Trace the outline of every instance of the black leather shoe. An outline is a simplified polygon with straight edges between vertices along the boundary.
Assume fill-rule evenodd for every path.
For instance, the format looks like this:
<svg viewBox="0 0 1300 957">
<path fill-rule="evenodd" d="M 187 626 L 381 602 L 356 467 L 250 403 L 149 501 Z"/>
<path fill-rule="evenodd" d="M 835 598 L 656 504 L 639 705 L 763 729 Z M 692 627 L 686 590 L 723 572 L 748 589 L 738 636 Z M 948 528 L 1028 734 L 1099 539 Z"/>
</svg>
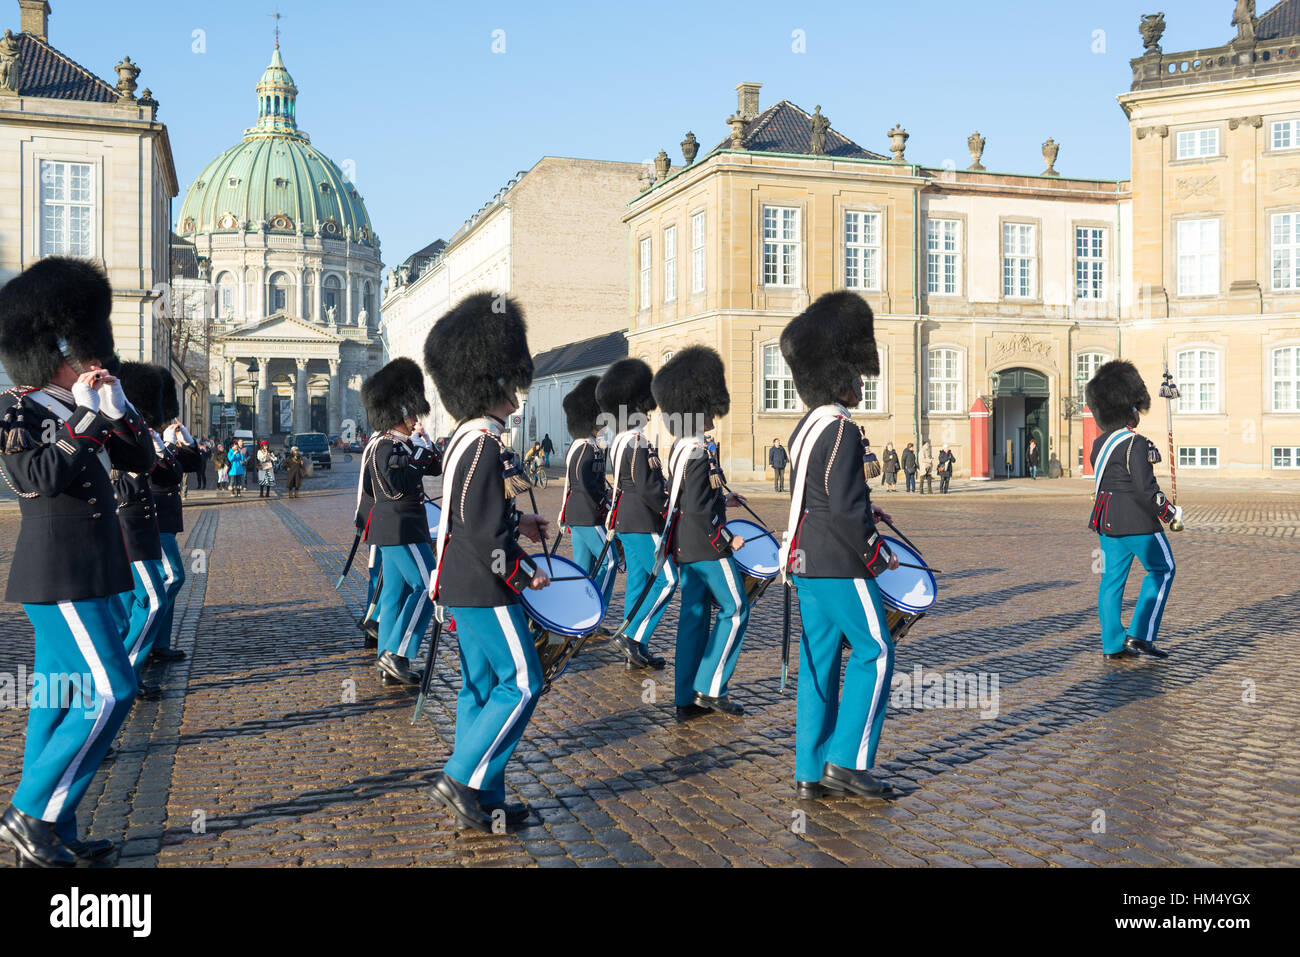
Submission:
<svg viewBox="0 0 1300 957">
<path fill-rule="evenodd" d="M 403 657 L 395 655 L 390 652 L 384 652 L 377 658 L 377 663 L 380 673 L 402 684 L 412 686 L 419 686 L 422 681 L 422 674 L 410 667 L 409 660 Z"/>
<path fill-rule="evenodd" d="M 820 782 L 815 782 L 795 781 L 796 796 L 798 800 L 813 800 L 825 797 L 830 793 Z"/>
<path fill-rule="evenodd" d="M 369 649 L 378 647 L 378 640 L 377 636 L 367 633 L 363 637 L 363 648 Z"/>
<path fill-rule="evenodd" d="M 644 653 L 640 645 L 624 634 L 615 639 L 614 645 L 622 651 L 626 660 L 626 670 L 642 670 L 646 669 L 663 670 L 666 663 L 664 658 L 657 656 L 649 656 Z"/>
<path fill-rule="evenodd" d="M 676 717 L 678 721 L 687 721 L 711 713 L 710 709 L 693 704 L 682 706 L 676 706 Z"/>
<path fill-rule="evenodd" d="M 137 697 L 142 700 L 151 701 L 161 700 L 163 694 L 163 689 L 160 685 L 141 682 L 138 689 Z"/>
<path fill-rule="evenodd" d="M 733 703 L 726 697 L 715 698 L 696 693 L 694 699 L 695 705 L 714 711 L 734 716 L 743 714 L 744 710 L 742 706 Z"/>
<path fill-rule="evenodd" d="M 868 771 L 860 771 L 841 767 L 828 762 L 824 767 L 820 783 L 826 788 L 853 793 L 868 797 L 883 797 L 892 794 L 893 788 L 889 783 L 876 778 Z"/>
<path fill-rule="evenodd" d="M 73 867 L 77 859 L 59 840 L 51 823 L 30 817 L 10 805 L 0 820 L 0 838 L 14 847 L 20 865 L 24 863 L 39 867 Z"/>
<path fill-rule="evenodd" d="M 183 660 L 187 657 L 186 652 L 177 649 L 168 648 L 164 649 L 155 649 L 150 653 L 150 658 L 154 660 L 168 663 Z"/>
<path fill-rule="evenodd" d="M 504 811 L 506 824 L 517 826 L 523 824 L 529 820 L 531 812 L 528 806 L 522 803 L 494 802 L 480 805 L 490 818 L 498 811 Z"/>
<path fill-rule="evenodd" d="M 71 851 L 78 861 L 89 863 L 99 862 L 108 859 L 117 849 L 113 842 L 106 840 L 85 840 L 75 839 L 62 842 L 67 849 Z"/>
<path fill-rule="evenodd" d="M 1119 652 L 1111 653 L 1103 653 L 1103 658 L 1109 660 L 1117 660 L 1132 659 L 1141 657 L 1140 653 L 1132 650 L 1127 647 L 1123 647 Z"/>
<path fill-rule="evenodd" d="M 492 829 L 492 822 L 490 817 L 479 804 L 472 789 L 458 783 L 444 773 L 439 773 L 430 792 L 432 797 L 452 812 L 457 829 L 474 829 L 489 833 Z"/>
<path fill-rule="evenodd" d="M 1145 654 L 1160 659 L 1167 658 L 1170 654 L 1158 648 L 1154 643 L 1147 640 L 1133 637 L 1128 637 L 1125 642 L 1125 649 L 1137 653 Z"/>
</svg>

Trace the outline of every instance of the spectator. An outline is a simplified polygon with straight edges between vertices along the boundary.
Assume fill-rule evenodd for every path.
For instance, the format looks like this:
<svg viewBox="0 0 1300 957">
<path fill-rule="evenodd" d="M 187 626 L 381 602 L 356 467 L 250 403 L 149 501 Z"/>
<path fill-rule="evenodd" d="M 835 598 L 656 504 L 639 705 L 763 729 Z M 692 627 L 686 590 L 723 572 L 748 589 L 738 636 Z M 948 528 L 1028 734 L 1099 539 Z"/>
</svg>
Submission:
<svg viewBox="0 0 1300 957">
<path fill-rule="evenodd" d="M 274 455 L 270 452 L 268 440 L 262 440 L 256 455 L 256 459 L 259 489 L 259 497 L 270 497 L 271 489 L 274 482 Z"/>
<path fill-rule="evenodd" d="M 284 466 L 287 477 L 288 498 L 299 498 L 299 492 L 306 469 L 306 463 L 297 446 L 293 446 L 285 459 Z"/>
<path fill-rule="evenodd" d="M 938 461 L 938 470 L 941 480 L 941 493 L 947 495 L 955 461 L 955 455 L 950 451 L 949 446 L 945 443 L 942 448 Z"/>
<path fill-rule="evenodd" d="M 888 442 L 883 455 L 883 473 L 882 486 L 891 492 L 897 492 L 897 474 L 900 468 L 900 460 L 892 442 Z"/>
<path fill-rule="evenodd" d="M 213 457 L 213 448 L 210 439 L 206 439 L 199 444 L 200 466 L 197 476 L 196 489 L 203 490 L 207 489 L 206 480 L 206 476 L 210 461 Z"/>
<path fill-rule="evenodd" d="M 218 444 L 213 453 L 213 459 L 216 472 L 216 487 L 220 490 L 228 487 L 229 462 L 227 449 L 224 445 Z"/>
<path fill-rule="evenodd" d="M 548 432 L 544 436 L 540 446 L 544 457 L 544 466 L 549 467 L 549 458 L 555 448 L 550 436 Z"/>
<path fill-rule="evenodd" d="M 788 455 L 779 438 L 774 438 L 769 453 L 769 462 L 774 472 L 774 491 L 779 492 L 784 491 L 784 471 L 788 464 Z"/>
<path fill-rule="evenodd" d="M 923 441 L 920 466 L 923 471 L 921 482 L 921 494 L 933 494 L 933 475 L 935 467 L 935 460 L 930 440 Z"/>
<path fill-rule="evenodd" d="M 916 482 L 918 467 L 918 459 L 914 449 L 914 443 L 908 442 L 902 454 L 901 463 L 906 479 L 906 492 L 913 492 L 917 491 Z"/>
<path fill-rule="evenodd" d="M 706 446 L 709 456 L 714 462 L 718 462 L 718 447 L 714 436 L 710 434 L 706 436 Z"/>
<path fill-rule="evenodd" d="M 241 439 L 235 439 L 230 450 L 227 455 L 229 462 L 230 489 L 232 496 L 241 497 L 244 484 L 245 464 L 245 454 Z"/>
<path fill-rule="evenodd" d="M 1031 438 L 1028 445 L 1025 455 L 1025 460 L 1031 476 L 1031 479 L 1036 480 L 1037 474 L 1040 462 L 1040 451 L 1034 438 Z"/>
</svg>

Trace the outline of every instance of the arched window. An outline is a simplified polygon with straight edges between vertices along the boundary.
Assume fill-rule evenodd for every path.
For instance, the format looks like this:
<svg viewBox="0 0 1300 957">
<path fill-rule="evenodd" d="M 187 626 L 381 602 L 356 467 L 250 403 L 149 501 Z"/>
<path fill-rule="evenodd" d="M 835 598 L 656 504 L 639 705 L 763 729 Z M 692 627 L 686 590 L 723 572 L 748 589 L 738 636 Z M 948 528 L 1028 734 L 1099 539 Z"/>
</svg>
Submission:
<svg viewBox="0 0 1300 957">
<path fill-rule="evenodd" d="M 323 306 L 326 320 L 332 318 L 337 322 L 341 318 L 338 314 L 341 307 L 341 282 L 337 276 L 331 275 L 324 280 L 323 299 Z"/>
<path fill-rule="evenodd" d="M 1099 367 L 1108 360 L 1104 353 L 1096 352 L 1086 352 L 1075 355 L 1075 377 L 1076 383 L 1080 381 L 1086 385 L 1095 375 Z"/>
<path fill-rule="evenodd" d="M 274 106 L 273 108 L 276 115 L 279 115 L 280 111 L 280 97 L 276 95 L 273 100 Z"/>
<path fill-rule="evenodd" d="M 1272 412 L 1300 412 L 1300 346 L 1291 345 L 1273 349 L 1271 357 L 1273 396 Z"/>
<path fill-rule="evenodd" d="M 365 281 L 363 288 L 363 297 L 362 302 L 368 318 L 368 323 L 373 323 L 376 317 L 375 306 L 373 295 L 373 286 L 369 281 Z"/>
<path fill-rule="evenodd" d="M 934 413 L 956 413 L 961 411 L 962 383 L 961 353 L 955 349 L 936 348 L 929 350 L 927 363 L 928 411 Z"/>
<path fill-rule="evenodd" d="M 271 277 L 269 285 L 268 314 L 278 313 L 287 311 L 292 286 L 290 277 L 281 271 Z"/>
<path fill-rule="evenodd" d="M 235 299 L 236 290 L 234 275 L 228 271 L 223 273 L 217 278 L 216 288 L 217 292 L 216 299 L 216 317 L 222 319 L 229 319 L 233 317 L 236 304 Z"/>
</svg>

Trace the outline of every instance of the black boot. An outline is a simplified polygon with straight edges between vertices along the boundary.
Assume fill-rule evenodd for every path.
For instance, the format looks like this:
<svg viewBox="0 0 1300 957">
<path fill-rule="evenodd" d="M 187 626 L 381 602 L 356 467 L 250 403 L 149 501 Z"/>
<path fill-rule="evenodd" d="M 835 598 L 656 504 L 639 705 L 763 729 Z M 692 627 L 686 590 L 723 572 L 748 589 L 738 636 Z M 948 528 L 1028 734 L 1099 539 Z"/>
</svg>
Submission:
<svg viewBox="0 0 1300 957">
<path fill-rule="evenodd" d="M 11 805 L 0 819 L 0 838 L 14 847 L 16 856 L 20 865 L 24 863 L 39 867 L 73 867 L 77 861 L 75 855 L 62 844 L 55 833 L 53 824 L 26 815 Z"/>
</svg>

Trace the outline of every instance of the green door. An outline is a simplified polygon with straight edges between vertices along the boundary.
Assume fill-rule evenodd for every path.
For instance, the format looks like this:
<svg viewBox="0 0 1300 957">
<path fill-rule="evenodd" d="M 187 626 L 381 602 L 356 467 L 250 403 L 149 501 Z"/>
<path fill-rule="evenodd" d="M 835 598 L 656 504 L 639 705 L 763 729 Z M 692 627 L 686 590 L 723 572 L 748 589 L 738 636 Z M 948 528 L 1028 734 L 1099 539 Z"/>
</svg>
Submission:
<svg viewBox="0 0 1300 957">
<path fill-rule="evenodd" d="M 1026 452 L 1030 438 L 1035 438 L 1039 452 L 1039 474 L 1047 474 L 1050 455 L 1048 440 L 1048 398 L 1026 398 L 1025 429 L 1023 439 L 1024 444 L 1021 450 L 1021 461 L 1025 463 L 1022 473 L 1028 476 L 1028 464 Z"/>
</svg>

